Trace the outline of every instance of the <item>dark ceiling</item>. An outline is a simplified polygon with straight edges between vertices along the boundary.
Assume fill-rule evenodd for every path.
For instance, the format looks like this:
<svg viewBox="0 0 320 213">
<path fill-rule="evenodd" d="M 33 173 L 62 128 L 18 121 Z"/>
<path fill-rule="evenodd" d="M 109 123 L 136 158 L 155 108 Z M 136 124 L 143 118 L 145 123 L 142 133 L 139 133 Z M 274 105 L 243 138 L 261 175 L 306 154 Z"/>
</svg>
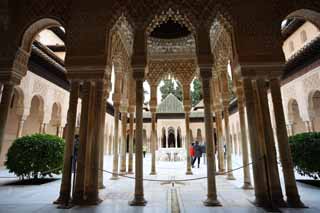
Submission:
<svg viewBox="0 0 320 213">
<path fill-rule="evenodd" d="M 169 20 L 166 22 L 161 24 L 153 30 L 150 36 L 155 38 L 166 39 L 175 39 L 183 37 L 185 37 L 191 34 L 187 27 L 184 26 L 171 20 Z"/>
</svg>

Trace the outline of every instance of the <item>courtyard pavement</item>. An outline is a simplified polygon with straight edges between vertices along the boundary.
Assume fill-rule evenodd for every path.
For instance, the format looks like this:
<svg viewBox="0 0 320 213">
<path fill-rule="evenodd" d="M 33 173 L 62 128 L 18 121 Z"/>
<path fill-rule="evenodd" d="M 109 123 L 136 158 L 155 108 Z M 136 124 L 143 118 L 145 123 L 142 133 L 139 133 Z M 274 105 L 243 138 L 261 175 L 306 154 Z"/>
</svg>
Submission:
<svg viewBox="0 0 320 213">
<path fill-rule="evenodd" d="M 134 184 L 134 180 L 123 177 L 117 180 L 110 180 L 111 175 L 104 172 L 104 181 L 105 189 L 100 191 L 100 197 L 104 200 L 99 206 L 76 207 L 69 209 L 59 209 L 51 203 L 58 197 L 60 184 L 60 180 L 41 185 L 33 186 L 8 186 L 3 184 L 16 180 L 13 175 L 8 173 L 6 169 L 0 169 L 0 213 L 53 213 L 57 212 L 62 213 L 81 212 L 97 213 L 108 212 L 115 213 L 122 212 L 145 213 L 149 213 L 183 212 L 187 213 L 196 212 L 202 213 L 211 212 L 265 212 L 265 210 L 256 207 L 251 203 L 254 199 L 254 190 L 241 190 L 242 182 L 242 169 L 235 171 L 234 175 L 237 179 L 232 181 L 226 180 L 226 176 L 216 176 L 218 197 L 223 207 L 204 207 L 203 202 L 206 198 L 206 179 L 183 182 L 177 182 L 174 186 L 163 182 L 145 181 L 144 186 L 145 198 L 148 202 L 145 207 L 132 207 L 127 204 L 133 198 Z M 201 162 L 200 168 L 193 168 L 194 175 L 190 176 L 185 176 L 186 166 L 185 162 L 171 162 L 157 161 L 157 176 L 150 176 L 151 157 L 148 153 L 144 161 L 144 178 L 160 180 L 199 178 L 206 176 L 206 166 Z M 299 191 L 303 201 L 309 208 L 305 209 L 282 209 L 283 212 L 320 212 L 320 189 L 302 183 L 298 183 Z M 112 156 L 105 156 L 104 170 L 112 171 Z M 241 156 L 233 155 L 233 169 L 242 166 Z"/>
</svg>

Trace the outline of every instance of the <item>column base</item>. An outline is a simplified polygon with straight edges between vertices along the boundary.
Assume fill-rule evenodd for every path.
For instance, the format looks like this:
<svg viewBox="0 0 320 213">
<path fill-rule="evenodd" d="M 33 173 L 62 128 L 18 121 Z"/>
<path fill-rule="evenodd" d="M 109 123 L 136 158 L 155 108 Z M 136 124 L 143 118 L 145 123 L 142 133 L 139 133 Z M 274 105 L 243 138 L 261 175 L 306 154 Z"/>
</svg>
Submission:
<svg viewBox="0 0 320 213">
<path fill-rule="evenodd" d="M 125 169 L 124 171 L 120 171 L 119 174 L 121 175 L 125 175 L 126 173 Z"/>
<path fill-rule="evenodd" d="M 285 208 L 288 207 L 287 203 L 285 202 L 283 198 L 279 199 L 275 199 L 272 201 L 274 205 L 281 208 Z"/>
<path fill-rule="evenodd" d="M 249 190 L 253 189 L 253 186 L 249 183 L 244 183 L 242 187 L 241 188 L 245 190 Z"/>
<path fill-rule="evenodd" d="M 114 175 L 109 179 L 112 180 L 118 180 L 119 178 L 119 176 L 114 176 Z"/>
<path fill-rule="evenodd" d="M 228 173 L 227 178 L 227 180 L 236 180 L 236 178 L 234 177 L 232 173 Z"/>
<path fill-rule="evenodd" d="M 207 200 L 203 201 L 203 204 L 206 206 L 222 206 L 222 205 L 217 199 L 213 199 L 209 198 Z"/>
<path fill-rule="evenodd" d="M 226 171 L 218 171 L 217 170 L 216 175 L 226 175 L 225 172 Z"/>
<path fill-rule="evenodd" d="M 86 206 L 89 205 L 98 205 L 102 202 L 102 198 L 101 200 L 98 196 L 98 198 L 90 199 L 83 200 L 85 201 L 81 204 Z"/>
<path fill-rule="evenodd" d="M 72 204 L 77 205 L 84 205 L 82 204 L 86 202 L 85 201 L 83 197 L 83 191 L 79 191 L 81 192 L 76 192 L 74 193 L 74 197 L 72 199 Z"/>
<path fill-rule="evenodd" d="M 56 208 L 61 209 L 71 209 L 73 206 L 74 208 L 74 204 L 70 202 L 67 204 L 61 204 Z"/>
<path fill-rule="evenodd" d="M 133 200 L 131 201 L 129 201 L 129 205 L 132 206 L 144 206 L 148 203 L 147 202 L 144 198 L 143 196 L 135 196 Z"/>
<path fill-rule="evenodd" d="M 70 202 L 70 196 L 69 196 L 65 193 L 60 193 L 60 195 L 57 199 L 57 200 L 54 201 L 53 204 L 59 204 L 68 203 L 66 202 L 67 200 L 69 204 Z"/>
<path fill-rule="evenodd" d="M 193 175 L 192 171 L 188 171 L 187 170 L 186 175 Z"/>
<path fill-rule="evenodd" d="M 301 201 L 299 197 L 298 198 L 290 199 L 288 197 L 287 202 L 287 206 L 290 208 L 307 208 L 309 207 L 305 206 L 305 204 Z"/>
<path fill-rule="evenodd" d="M 103 184 L 99 186 L 99 189 L 105 189 L 106 188 Z"/>
<path fill-rule="evenodd" d="M 152 171 L 151 170 L 150 175 L 156 175 L 158 174 L 154 171 Z"/>
</svg>

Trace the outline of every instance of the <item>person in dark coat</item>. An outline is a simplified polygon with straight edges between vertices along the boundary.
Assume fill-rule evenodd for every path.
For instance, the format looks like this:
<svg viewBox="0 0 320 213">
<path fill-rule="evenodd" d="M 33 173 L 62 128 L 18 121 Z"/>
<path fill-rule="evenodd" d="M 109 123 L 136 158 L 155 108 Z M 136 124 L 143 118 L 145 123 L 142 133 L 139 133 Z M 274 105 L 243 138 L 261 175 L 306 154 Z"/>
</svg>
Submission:
<svg viewBox="0 0 320 213">
<path fill-rule="evenodd" d="M 197 140 L 194 146 L 195 156 L 192 162 L 192 167 L 194 167 L 194 164 L 197 159 L 198 159 L 198 169 L 200 166 L 200 159 L 202 155 L 202 150 L 201 146 L 200 146 L 198 141 Z"/>
</svg>

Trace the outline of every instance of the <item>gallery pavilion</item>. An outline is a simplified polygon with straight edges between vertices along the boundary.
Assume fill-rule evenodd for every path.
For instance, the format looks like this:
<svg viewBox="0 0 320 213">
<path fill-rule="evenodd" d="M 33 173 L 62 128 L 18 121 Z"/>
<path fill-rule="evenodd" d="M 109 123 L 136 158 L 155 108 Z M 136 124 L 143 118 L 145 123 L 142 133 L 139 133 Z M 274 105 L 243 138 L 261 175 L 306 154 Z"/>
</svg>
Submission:
<svg viewBox="0 0 320 213">
<path fill-rule="evenodd" d="M 6 0 L 0 3 L 0 33 L 2 42 L 0 48 L 0 162 L 2 166 L 9 148 L 15 138 L 35 133 L 53 134 L 65 138 L 66 144 L 60 192 L 56 202 L 62 204 L 70 201 L 76 205 L 100 204 L 99 190 L 103 182 L 102 170 L 104 155 L 113 155 L 112 179 L 118 179 L 119 174 L 134 174 L 134 195 L 130 205 L 145 205 L 143 173 L 143 146 L 151 155 L 151 175 L 157 175 L 157 161 L 177 160 L 186 162 L 184 170 L 187 178 L 192 176 L 189 148 L 192 142 L 198 141 L 206 146 L 207 172 L 207 195 L 204 206 L 223 206 L 217 196 L 216 175 L 225 173 L 228 180 L 234 179 L 232 168 L 232 155 L 241 155 L 243 166 L 255 161 L 252 167 L 243 167 L 243 190 L 254 188 L 255 204 L 264 207 L 272 206 L 300 208 L 304 206 L 297 188 L 288 140 L 288 136 L 303 132 L 320 131 L 320 2 L 316 0 L 249 1 L 163 0 L 156 1 L 136 0 L 83 1 L 57 0 L 28 1 Z M 183 96 L 182 102 L 171 93 L 159 103 L 158 84 L 171 76 L 182 84 Z M 70 194 L 71 182 L 71 158 L 75 135 L 79 135 L 80 143 L 74 190 Z M 191 103 L 191 83 L 195 78 L 201 81 L 203 100 L 194 107 Z M 144 81 L 150 86 L 150 99 L 148 105 L 144 105 Z M 282 170 L 278 168 L 277 157 L 280 158 Z M 284 180 L 284 188 L 280 183 L 280 175 Z"/>
</svg>

